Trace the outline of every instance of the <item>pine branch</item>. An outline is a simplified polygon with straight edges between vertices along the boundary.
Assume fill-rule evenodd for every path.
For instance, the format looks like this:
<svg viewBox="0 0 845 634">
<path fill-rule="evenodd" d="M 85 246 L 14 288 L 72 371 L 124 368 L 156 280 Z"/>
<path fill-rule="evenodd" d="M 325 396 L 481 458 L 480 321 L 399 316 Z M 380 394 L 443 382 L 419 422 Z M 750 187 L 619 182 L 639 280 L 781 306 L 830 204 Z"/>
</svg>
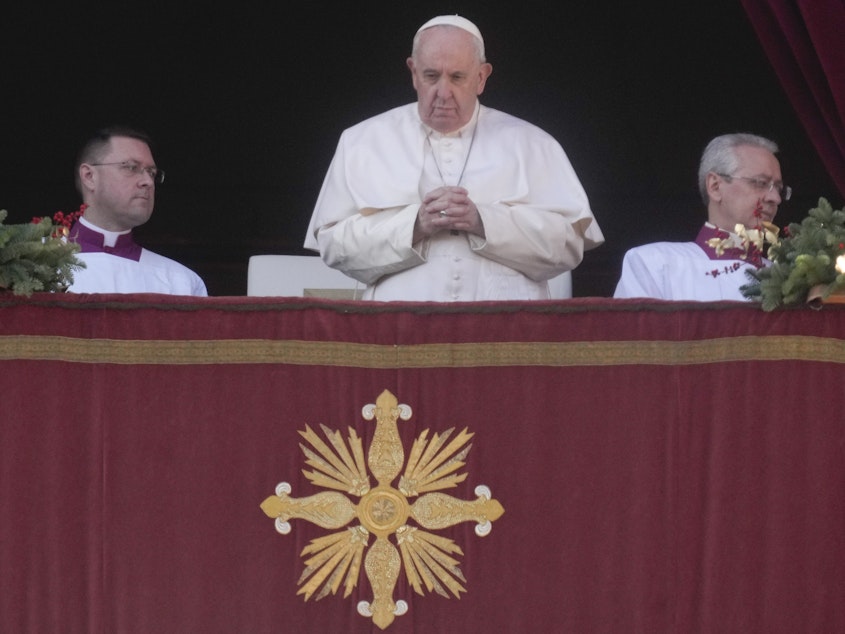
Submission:
<svg viewBox="0 0 845 634">
<path fill-rule="evenodd" d="M 770 248 L 768 255 L 772 262 L 770 266 L 753 272 L 751 282 L 740 289 L 744 296 L 761 300 L 763 310 L 770 311 L 782 306 L 798 304 L 805 302 L 812 288 L 823 287 L 825 297 L 834 291 L 845 287 L 845 273 L 836 270 L 836 259 L 845 252 L 845 209 L 835 211 L 826 199 L 820 198 L 817 207 L 810 210 L 801 223 L 791 223 L 784 232 L 784 238 Z"/>
<path fill-rule="evenodd" d="M 78 245 L 67 242 L 63 239 L 53 235 L 57 226 L 47 216 L 31 223 L 7 225 L 3 224 L 8 214 L 6 210 L 0 210 L 0 289 L 9 290 L 19 295 L 29 295 L 36 291 L 59 292 L 64 291 L 73 283 L 73 271 L 86 267 L 75 256 L 79 249 Z"/>
</svg>

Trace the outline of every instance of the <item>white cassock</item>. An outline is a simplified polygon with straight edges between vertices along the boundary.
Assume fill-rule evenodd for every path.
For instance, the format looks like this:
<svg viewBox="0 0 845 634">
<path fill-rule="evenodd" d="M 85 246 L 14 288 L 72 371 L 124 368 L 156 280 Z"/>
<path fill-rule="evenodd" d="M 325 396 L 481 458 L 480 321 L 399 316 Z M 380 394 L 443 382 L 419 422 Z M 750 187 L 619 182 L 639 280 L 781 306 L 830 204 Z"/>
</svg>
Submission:
<svg viewBox="0 0 845 634">
<path fill-rule="evenodd" d="M 68 239 L 81 245 L 83 251 L 75 254 L 77 258 L 86 264 L 86 268 L 75 270 L 73 274 L 74 281 L 67 291 L 77 293 L 157 293 L 177 295 L 207 296 L 207 289 L 202 279 L 191 269 L 171 259 L 140 247 L 133 240 L 130 232 L 117 233 L 104 231 L 93 226 L 82 217 L 72 228 Z"/>
<path fill-rule="evenodd" d="M 452 134 L 439 134 L 422 123 L 415 102 L 372 117 L 344 131 L 320 192 L 305 240 L 305 247 L 319 251 L 324 262 L 366 285 L 363 298 L 384 301 L 452 301 L 549 299 L 548 280 L 580 264 L 585 250 L 601 245 L 605 239 L 590 209 L 586 194 L 562 148 L 553 137 L 537 127 L 515 117 L 477 104 L 473 119 L 462 129 Z M 466 188 L 482 219 L 486 237 L 445 231 L 412 244 L 414 225 L 424 195 L 442 185 L 459 185 Z"/>
<path fill-rule="evenodd" d="M 719 257 L 714 249 L 706 244 L 706 240 L 717 235 L 715 227 L 708 223 L 703 227 L 695 242 L 661 242 L 642 245 L 629 250 L 624 256 L 621 275 L 614 293 L 614 298 L 650 298 L 670 300 L 713 301 L 731 300 L 738 301 L 749 301 L 741 292 L 740 287 L 751 282 L 747 272 L 757 268 L 754 264 L 738 256 L 738 251 L 733 249 Z M 739 244 L 739 237 L 731 233 L 731 237 Z"/>
</svg>

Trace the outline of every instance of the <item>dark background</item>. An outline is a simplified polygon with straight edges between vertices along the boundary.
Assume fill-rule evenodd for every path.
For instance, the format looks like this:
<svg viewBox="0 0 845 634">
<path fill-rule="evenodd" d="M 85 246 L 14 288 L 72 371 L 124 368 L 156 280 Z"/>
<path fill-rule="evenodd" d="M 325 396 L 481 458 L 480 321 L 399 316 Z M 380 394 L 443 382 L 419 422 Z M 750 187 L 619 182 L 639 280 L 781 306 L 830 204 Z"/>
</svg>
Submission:
<svg viewBox="0 0 845 634">
<path fill-rule="evenodd" d="M 694 6 L 676 2 L 617 3 L 479 2 L 439 3 L 363 2 L 247 3 L 233 9 L 190 3 L 15 8 L 5 10 L 2 50 L 2 151 L 0 155 L 0 207 L 9 210 L 9 223 L 78 208 L 79 199 L 72 183 L 75 152 L 90 130 L 113 122 L 145 128 L 157 142 L 156 163 L 167 172 L 166 183 L 158 189 L 155 214 L 137 233 L 145 246 L 189 265 L 205 279 L 211 295 L 245 295 L 248 256 L 265 253 L 300 254 L 308 220 L 341 130 L 364 118 L 415 99 L 405 62 L 415 29 L 434 14 L 458 13 L 473 20 L 484 34 L 488 59 L 495 67 L 481 101 L 539 125 L 560 140 L 581 179 L 607 242 L 588 254 L 574 274 L 575 296 L 611 296 L 626 248 L 655 240 L 692 240 L 705 215 L 697 191 L 696 172 L 701 150 L 711 137 L 726 132 L 751 131 L 777 140 L 785 181 L 796 189 L 793 201 L 782 205 L 777 224 L 800 220 L 822 195 L 839 208 L 843 203 L 787 99 L 738 1 L 714 0 Z"/>
</svg>

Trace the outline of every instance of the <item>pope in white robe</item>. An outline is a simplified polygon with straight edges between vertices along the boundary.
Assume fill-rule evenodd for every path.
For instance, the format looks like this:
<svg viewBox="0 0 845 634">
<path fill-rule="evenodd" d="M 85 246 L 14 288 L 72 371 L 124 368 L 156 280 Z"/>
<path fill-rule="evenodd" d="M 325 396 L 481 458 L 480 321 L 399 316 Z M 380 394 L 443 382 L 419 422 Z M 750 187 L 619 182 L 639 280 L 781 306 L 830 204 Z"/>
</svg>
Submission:
<svg viewBox="0 0 845 634">
<path fill-rule="evenodd" d="M 392 109 L 344 130 L 318 197 L 305 240 L 305 247 L 318 251 L 326 263 L 364 284 L 363 298 L 381 301 L 435 301 L 524 300 L 549 298 L 548 280 L 579 265 L 585 251 L 604 242 L 583 188 L 561 146 L 548 133 L 521 119 L 479 104 L 476 94 L 468 95 L 466 121 L 454 129 L 427 123 L 421 115 L 426 79 L 415 80 L 420 101 Z M 476 207 L 483 229 L 483 236 L 469 231 L 445 230 L 419 238 L 414 232 L 427 192 L 450 186 L 463 187 Z M 419 30 L 445 24 L 467 30 L 480 41 L 480 35 L 472 24 L 456 16 L 441 16 Z"/>
</svg>

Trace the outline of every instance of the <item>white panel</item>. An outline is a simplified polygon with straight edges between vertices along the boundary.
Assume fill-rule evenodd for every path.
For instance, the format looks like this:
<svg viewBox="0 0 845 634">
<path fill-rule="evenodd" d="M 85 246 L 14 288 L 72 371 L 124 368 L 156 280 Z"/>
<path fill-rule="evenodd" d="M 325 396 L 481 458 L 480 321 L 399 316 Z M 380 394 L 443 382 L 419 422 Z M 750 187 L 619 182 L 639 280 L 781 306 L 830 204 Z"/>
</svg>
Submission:
<svg viewBox="0 0 845 634">
<path fill-rule="evenodd" d="M 249 258 L 247 296 L 267 296 L 324 297 L 340 299 L 355 299 L 356 288 L 360 287 L 358 295 L 363 290 L 363 286 L 355 280 L 338 271 L 327 266 L 319 256 L 271 255 L 254 255 Z"/>
<path fill-rule="evenodd" d="M 247 296 L 268 296 L 323 297 L 343 299 L 353 299 L 360 296 L 364 288 L 362 284 L 340 272 L 325 265 L 320 256 L 270 255 L 255 255 L 250 257 L 248 269 L 248 281 Z M 567 299 L 572 297 L 572 277 L 570 271 L 549 280 L 550 293 L 551 299 Z"/>
<path fill-rule="evenodd" d="M 568 299 L 572 297 L 572 275 L 571 271 L 569 271 L 549 280 L 549 286 L 551 299 Z"/>
</svg>

